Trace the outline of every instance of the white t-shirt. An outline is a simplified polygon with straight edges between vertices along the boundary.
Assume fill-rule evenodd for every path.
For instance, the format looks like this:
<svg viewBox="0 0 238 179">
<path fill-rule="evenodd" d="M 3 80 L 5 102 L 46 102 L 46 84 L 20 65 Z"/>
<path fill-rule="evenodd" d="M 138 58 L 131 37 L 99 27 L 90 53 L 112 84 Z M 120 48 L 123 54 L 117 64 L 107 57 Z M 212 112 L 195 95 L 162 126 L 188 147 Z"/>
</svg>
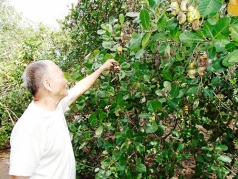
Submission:
<svg viewBox="0 0 238 179">
<path fill-rule="evenodd" d="M 10 144 L 11 142 L 10 166 L 9 175 L 24 176 L 31 176 L 30 179 L 75 179 L 76 171 L 75 160 L 69 133 L 64 114 L 68 106 L 68 97 L 65 97 L 58 105 L 55 111 L 47 111 L 40 108 L 33 103 L 35 102 L 30 103 L 28 107 L 22 116 L 15 125 L 11 135 Z"/>
</svg>

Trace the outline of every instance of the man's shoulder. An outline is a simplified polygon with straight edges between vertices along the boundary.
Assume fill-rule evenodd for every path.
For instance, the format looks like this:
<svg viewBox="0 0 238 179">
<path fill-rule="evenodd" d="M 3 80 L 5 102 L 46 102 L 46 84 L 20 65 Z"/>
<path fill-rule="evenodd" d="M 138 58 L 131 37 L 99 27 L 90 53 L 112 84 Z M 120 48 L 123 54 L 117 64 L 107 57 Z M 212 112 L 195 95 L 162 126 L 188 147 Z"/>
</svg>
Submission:
<svg viewBox="0 0 238 179">
<path fill-rule="evenodd" d="M 51 124 L 52 125 L 54 119 L 55 118 L 51 117 L 50 113 L 46 113 L 42 110 L 35 108 L 35 106 L 31 103 L 21 116 L 16 123 L 14 127 L 13 132 L 22 132 L 35 133 L 35 131 L 44 130 L 44 128 L 48 128 Z"/>
<path fill-rule="evenodd" d="M 70 100 L 72 96 L 72 94 L 71 90 L 68 90 L 68 95 L 61 99 L 58 105 L 58 109 L 62 110 L 63 112 L 64 113 L 69 110 Z"/>
</svg>

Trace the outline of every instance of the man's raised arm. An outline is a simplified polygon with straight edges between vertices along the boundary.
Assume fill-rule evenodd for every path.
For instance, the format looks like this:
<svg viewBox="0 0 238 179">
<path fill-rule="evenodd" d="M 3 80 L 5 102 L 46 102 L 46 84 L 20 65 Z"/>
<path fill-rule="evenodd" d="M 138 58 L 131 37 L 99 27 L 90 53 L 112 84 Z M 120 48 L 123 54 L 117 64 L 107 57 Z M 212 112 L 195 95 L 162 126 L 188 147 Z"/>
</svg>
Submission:
<svg viewBox="0 0 238 179">
<path fill-rule="evenodd" d="M 70 89 L 71 99 L 70 97 L 70 102 L 69 104 L 73 103 L 77 98 L 83 94 L 89 89 L 91 88 L 91 87 L 95 82 L 101 74 L 104 71 L 113 69 L 115 66 L 118 67 L 119 67 L 119 63 L 117 61 L 110 59 L 111 60 L 107 60 L 100 68 L 95 71 L 90 75 L 84 78 L 78 82 L 76 84 L 73 88 Z"/>
</svg>

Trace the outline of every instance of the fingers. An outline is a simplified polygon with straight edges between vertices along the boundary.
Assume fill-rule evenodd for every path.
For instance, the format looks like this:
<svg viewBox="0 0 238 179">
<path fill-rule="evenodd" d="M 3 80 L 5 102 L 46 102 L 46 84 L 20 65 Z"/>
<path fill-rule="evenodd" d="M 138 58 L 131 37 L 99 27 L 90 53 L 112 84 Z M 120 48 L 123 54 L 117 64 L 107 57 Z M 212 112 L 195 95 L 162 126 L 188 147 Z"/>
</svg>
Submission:
<svg viewBox="0 0 238 179">
<path fill-rule="evenodd" d="M 115 73 L 117 73 L 121 72 L 120 64 L 116 61 L 114 59 L 110 59 L 108 60 L 100 67 L 104 70 L 111 70 Z"/>
<path fill-rule="evenodd" d="M 118 65 L 120 64 L 115 60 L 113 59 L 108 59 L 110 60 L 106 60 L 113 64 Z"/>
<path fill-rule="evenodd" d="M 115 61 L 116 62 L 112 62 L 113 65 L 112 70 L 115 72 L 113 73 L 117 73 L 121 72 L 120 64 L 119 63 Z"/>
</svg>

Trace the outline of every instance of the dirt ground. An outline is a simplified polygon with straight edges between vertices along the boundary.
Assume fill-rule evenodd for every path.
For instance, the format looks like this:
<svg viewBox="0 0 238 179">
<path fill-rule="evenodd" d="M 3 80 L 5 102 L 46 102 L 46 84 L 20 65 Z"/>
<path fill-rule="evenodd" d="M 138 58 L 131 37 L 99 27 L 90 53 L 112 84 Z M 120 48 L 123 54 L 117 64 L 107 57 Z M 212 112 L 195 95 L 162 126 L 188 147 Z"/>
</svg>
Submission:
<svg viewBox="0 0 238 179">
<path fill-rule="evenodd" d="M 10 149 L 8 148 L 6 149 L 5 149 L 1 151 L 0 152 L 0 179 L 9 179 L 8 170 L 9 172 L 9 157 Z"/>
</svg>

